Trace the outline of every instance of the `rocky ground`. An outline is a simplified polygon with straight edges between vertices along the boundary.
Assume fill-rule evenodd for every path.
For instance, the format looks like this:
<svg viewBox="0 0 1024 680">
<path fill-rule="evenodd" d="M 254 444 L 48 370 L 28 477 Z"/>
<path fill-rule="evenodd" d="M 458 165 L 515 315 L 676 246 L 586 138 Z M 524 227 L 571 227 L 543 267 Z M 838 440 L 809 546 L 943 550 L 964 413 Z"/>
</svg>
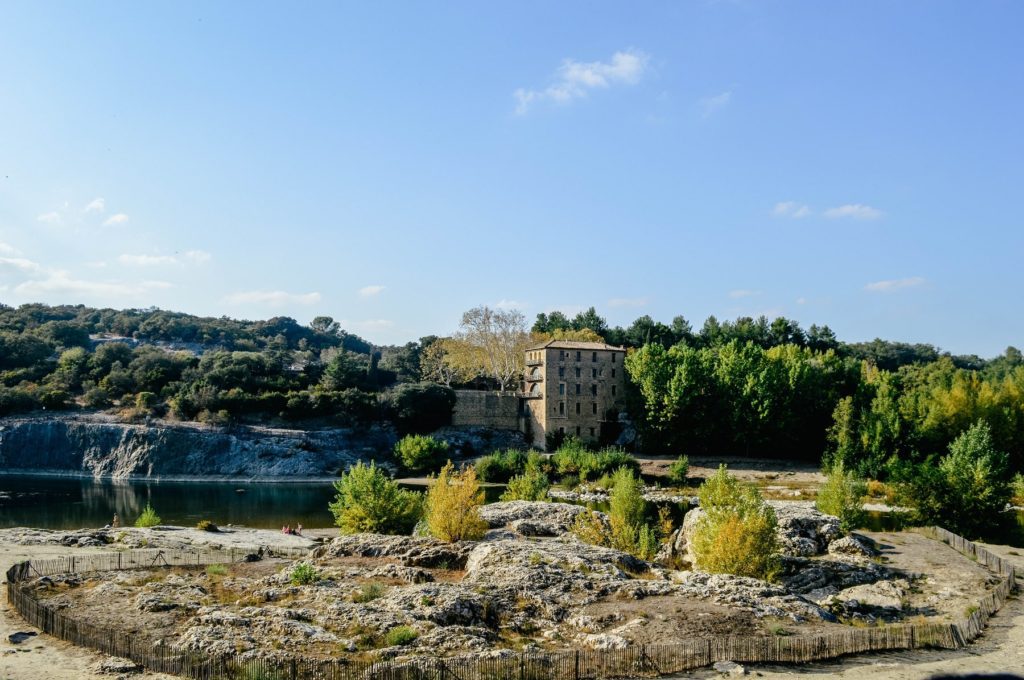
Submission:
<svg viewBox="0 0 1024 680">
<path fill-rule="evenodd" d="M 155 569 L 36 579 L 32 585 L 51 606 L 73 608 L 77 615 L 131 631 L 136 636 L 196 651 L 238 651 L 253 656 L 348 656 L 361 659 L 386 659 L 419 654 L 503 654 L 505 650 L 574 648 L 617 649 L 631 644 L 689 639 L 696 636 L 794 634 L 913 618 L 955 618 L 990 585 L 990 574 L 950 549 L 913 534 L 881 534 L 860 538 L 842 538 L 834 519 L 794 503 L 778 512 L 787 552 L 781 584 L 687 570 L 688 525 L 673 537 L 662 564 L 648 563 L 619 551 L 580 543 L 567 532 L 584 508 L 567 504 L 516 502 L 487 505 L 483 514 L 491 528 L 484 541 L 446 544 L 428 538 L 368 535 L 337 537 L 325 543 L 268 532 L 250 532 L 250 544 L 303 540 L 313 551 L 302 561 L 272 559 L 211 569 Z M 81 546 L 75 550 L 162 545 L 191 545 L 217 537 L 193 530 L 132 530 L 63 533 L 14 530 L 0 533 L 0 545 L 26 547 Z M 309 583 L 297 584 L 291 578 L 299 561 L 313 567 Z M 246 533 L 224 536 L 225 545 L 240 545 Z"/>
</svg>

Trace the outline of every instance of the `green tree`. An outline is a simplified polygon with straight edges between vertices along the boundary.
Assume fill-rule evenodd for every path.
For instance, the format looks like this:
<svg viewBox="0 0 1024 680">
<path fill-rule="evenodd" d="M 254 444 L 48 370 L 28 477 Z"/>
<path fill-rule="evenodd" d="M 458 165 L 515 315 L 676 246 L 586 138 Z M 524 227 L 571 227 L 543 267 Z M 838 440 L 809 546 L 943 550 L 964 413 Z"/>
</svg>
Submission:
<svg viewBox="0 0 1024 680">
<path fill-rule="evenodd" d="M 824 513 L 838 517 L 843 531 L 848 532 L 863 526 L 866 519 L 866 513 L 863 508 L 863 497 L 866 492 L 866 484 L 851 471 L 846 470 L 841 458 L 828 470 L 825 482 L 817 493 L 816 508 Z"/>
<path fill-rule="evenodd" d="M 397 442 L 394 448 L 394 454 L 406 469 L 419 472 L 435 470 L 443 464 L 449 454 L 449 447 L 447 442 L 438 440 L 428 436 L 418 435 L 407 435 Z"/>
<path fill-rule="evenodd" d="M 342 534 L 362 533 L 409 534 L 422 515 L 423 501 L 421 494 L 402 489 L 372 462 L 367 466 L 359 461 L 334 482 L 335 499 L 328 505 Z"/>
</svg>

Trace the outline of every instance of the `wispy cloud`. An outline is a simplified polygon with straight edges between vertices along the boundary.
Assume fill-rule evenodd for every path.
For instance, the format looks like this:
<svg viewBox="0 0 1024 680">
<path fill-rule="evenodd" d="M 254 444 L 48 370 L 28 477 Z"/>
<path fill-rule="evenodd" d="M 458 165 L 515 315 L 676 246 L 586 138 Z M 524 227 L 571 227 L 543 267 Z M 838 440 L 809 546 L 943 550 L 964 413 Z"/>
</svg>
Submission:
<svg viewBox="0 0 1024 680">
<path fill-rule="evenodd" d="M 610 307 L 642 307 L 649 304 L 649 298 L 645 297 L 629 298 L 620 297 L 607 300 Z"/>
<path fill-rule="evenodd" d="M 728 295 L 730 298 L 737 299 L 755 296 L 760 295 L 761 291 L 757 290 L 743 289 L 736 289 L 729 292 Z"/>
<path fill-rule="evenodd" d="M 21 253 L 18 249 L 4 242 L 0 242 L 0 254 L 5 255 L 20 255 Z"/>
<path fill-rule="evenodd" d="M 129 221 L 128 215 L 124 213 L 116 213 L 104 221 L 104 226 L 113 226 L 125 223 Z"/>
<path fill-rule="evenodd" d="M 514 300 L 503 299 L 493 305 L 496 309 L 513 310 L 522 309 L 526 307 L 525 303 Z"/>
<path fill-rule="evenodd" d="M 38 263 L 21 257 L 0 257 L 0 271 L 6 270 L 12 273 L 21 273 L 21 274 L 42 272 L 44 270 Z"/>
<path fill-rule="evenodd" d="M 14 288 L 14 292 L 21 295 L 45 296 L 54 294 L 78 296 L 88 296 L 108 298 L 138 298 L 159 289 L 166 289 L 172 287 L 170 283 L 162 281 L 146 281 L 138 283 L 131 283 L 103 281 L 93 281 L 73 278 L 67 271 L 50 271 L 46 277 L 23 282 Z"/>
<path fill-rule="evenodd" d="M 121 254 L 117 259 L 123 265 L 138 267 L 167 266 L 202 265 L 211 259 L 210 253 L 200 250 L 189 250 L 182 254 L 176 255 Z"/>
<path fill-rule="evenodd" d="M 60 224 L 62 220 L 60 213 L 56 211 L 52 211 L 50 212 L 44 213 L 37 216 L 37 221 L 46 223 L 51 224 Z"/>
<path fill-rule="evenodd" d="M 566 58 L 558 69 L 550 85 L 542 89 L 517 89 L 513 94 L 516 101 L 516 114 L 523 115 L 535 104 L 546 101 L 565 104 L 587 96 L 588 92 L 595 89 L 604 89 L 621 84 L 632 85 L 640 80 L 648 66 L 649 56 L 642 51 L 631 49 L 614 53 L 608 62 L 581 62 Z"/>
<path fill-rule="evenodd" d="M 848 218 L 862 220 L 873 220 L 878 219 L 883 216 L 883 212 L 873 207 L 861 204 L 847 204 L 837 207 L 828 209 L 823 212 L 824 216 L 831 219 L 835 219 Z"/>
<path fill-rule="evenodd" d="M 725 107 L 730 103 L 732 95 L 732 91 L 726 91 L 719 94 L 702 98 L 698 102 L 698 106 L 701 112 L 702 118 L 707 118 L 714 114 Z"/>
<path fill-rule="evenodd" d="M 280 291 L 242 291 L 224 297 L 224 301 L 231 304 L 260 304 L 275 307 L 293 304 L 304 305 L 311 305 L 319 303 L 323 297 L 317 292 L 297 294 Z"/>
<path fill-rule="evenodd" d="M 796 300 L 796 304 L 801 305 L 806 305 L 808 301 L 805 297 L 801 297 Z"/>
<path fill-rule="evenodd" d="M 809 206 L 793 201 L 784 201 L 776 204 L 772 210 L 772 214 L 777 217 L 784 217 L 798 219 L 809 216 L 812 212 Z"/>
<path fill-rule="evenodd" d="M 105 209 L 105 201 L 103 197 L 98 197 L 91 201 L 84 207 L 83 212 L 87 213 L 96 212 L 103 212 Z"/>
<path fill-rule="evenodd" d="M 908 278 L 878 281 L 867 284 L 864 288 L 868 291 L 873 292 L 890 292 L 902 289 L 921 286 L 926 283 L 926 279 L 922 277 L 917 276 Z"/>
<path fill-rule="evenodd" d="M 381 294 L 387 287 L 383 285 L 369 285 L 363 287 L 358 290 L 359 295 L 363 297 L 371 297 Z"/>
</svg>

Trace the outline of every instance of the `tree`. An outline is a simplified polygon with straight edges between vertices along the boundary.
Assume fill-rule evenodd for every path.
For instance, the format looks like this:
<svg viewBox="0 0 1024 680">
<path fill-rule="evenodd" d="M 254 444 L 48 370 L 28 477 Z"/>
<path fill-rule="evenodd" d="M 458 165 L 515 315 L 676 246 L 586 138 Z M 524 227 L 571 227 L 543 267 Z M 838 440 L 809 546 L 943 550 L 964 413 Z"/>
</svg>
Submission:
<svg viewBox="0 0 1024 680">
<path fill-rule="evenodd" d="M 387 411 L 400 434 L 415 433 L 428 433 L 451 424 L 452 413 L 456 400 L 455 392 L 447 387 L 430 383 L 401 384 L 387 393 L 386 401 Z"/>
<path fill-rule="evenodd" d="M 333 483 L 337 494 L 328 507 L 335 518 L 335 523 L 343 534 L 363 533 L 396 534 L 409 534 L 422 515 L 423 499 L 422 494 L 402 489 L 372 462 L 368 466 L 359 461 Z"/>
<path fill-rule="evenodd" d="M 659 543 L 657 530 L 647 521 L 647 503 L 643 496 L 644 488 L 642 480 L 635 476 L 633 470 L 622 466 L 612 475 L 612 487 L 607 524 L 594 513 L 581 514 L 573 530 L 578 537 L 587 542 L 612 548 L 632 554 L 642 559 L 649 560 L 654 558 L 658 550 Z"/>
<path fill-rule="evenodd" d="M 401 461 L 404 468 L 413 471 L 427 471 L 437 469 L 446 460 L 449 450 L 448 442 L 437 440 L 429 436 L 415 435 L 407 435 L 396 443 L 394 449 L 395 457 Z"/>
<path fill-rule="evenodd" d="M 521 312 L 514 310 L 494 310 L 484 306 L 472 309 L 464 313 L 460 324 L 461 339 L 469 345 L 478 349 L 485 365 L 483 372 L 496 381 L 502 391 L 509 389 L 518 381 L 523 371 L 524 353 L 529 343 L 529 337 L 526 332 L 525 318 Z"/>
<path fill-rule="evenodd" d="M 431 479 L 426 498 L 426 522 L 430 534 L 439 539 L 449 542 L 455 542 L 465 540 L 478 540 L 483 537 L 489 525 L 481 518 L 479 511 L 484 502 L 484 494 L 477 480 L 475 470 L 471 465 L 460 472 L 456 472 L 452 463 L 448 462 L 436 477 Z"/>
<path fill-rule="evenodd" d="M 442 338 L 433 342 L 423 350 L 420 361 L 423 378 L 439 383 L 447 387 L 473 380 L 485 364 L 479 349 L 457 338 Z"/>
<path fill-rule="evenodd" d="M 828 470 L 826 480 L 817 495 L 816 506 L 819 511 L 839 518 L 842 530 L 846 532 L 862 527 L 866 518 L 866 513 L 863 508 L 863 497 L 866 492 L 866 484 L 851 471 L 846 470 L 841 458 Z"/>
<path fill-rule="evenodd" d="M 327 335 L 336 336 L 340 330 L 340 324 L 329 316 L 317 316 L 309 324 L 310 329 L 317 333 Z"/>
</svg>

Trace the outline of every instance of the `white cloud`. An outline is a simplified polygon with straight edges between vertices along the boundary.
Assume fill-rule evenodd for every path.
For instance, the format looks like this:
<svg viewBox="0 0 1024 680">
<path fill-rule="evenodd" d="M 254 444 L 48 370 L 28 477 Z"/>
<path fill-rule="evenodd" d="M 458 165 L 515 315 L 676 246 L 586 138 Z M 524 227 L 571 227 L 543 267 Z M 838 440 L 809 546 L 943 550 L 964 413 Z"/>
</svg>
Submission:
<svg viewBox="0 0 1024 680">
<path fill-rule="evenodd" d="M 16 248 L 4 242 L 0 242 L 0 254 L 5 255 L 12 255 L 16 256 L 22 253 Z"/>
<path fill-rule="evenodd" d="M 796 300 L 797 305 L 804 305 L 807 303 L 807 299 L 805 297 L 801 297 Z"/>
<path fill-rule="evenodd" d="M 292 304 L 305 305 L 311 305 L 319 303 L 321 299 L 320 293 L 316 292 L 301 294 L 295 294 L 282 291 L 244 291 L 225 296 L 224 301 L 231 304 L 261 304 L 275 307 Z"/>
<path fill-rule="evenodd" d="M 585 97 L 590 90 L 609 87 L 619 84 L 631 85 L 638 82 L 647 68 L 649 56 L 641 51 L 631 49 L 615 52 L 609 62 L 580 62 L 567 58 L 558 69 L 552 83 L 548 87 L 539 90 L 519 88 L 513 94 L 517 103 L 515 111 L 520 115 L 525 114 L 533 104 L 545 101 L 550 101 L 560 104 L 566 104 L 576 99 Z"/>
<path fill-rule="evenodd" d="M 716 95 L 702 98 L 698 101 L 698 105 L 701 110 L 702 116 L 706 119 L 729 104 L 732 95 L 731 91 L 726 91 Z"/>
<path fill-rule="evenodd" d="M 36 273 L 42 271 L 42 267 L 37 263 L 27 259 L 18 257 L 11 258 L 5 257 L 0 257 L 0 270 L 5 269 L 12 272 L 27 273 Z"/>
<path fill-rule="evenodd" d="M 105 208 L 105 201 L 102 197 L 98 197 L 91 201 L 84 207 L 83 212 L 87 213 L 96 212 L 104 212 Z"/>
<path fill-rule="evenodd" d="M 56 294 L 76 296 L 139 297 L 153 290 L 171 288 L 171 283 L 160 281 L 146 281 L 136 284 L 117 282 L 91 281 L 72 278 L 66 271 L 51 271 L 45 278 L 29 280 L 20 284 L 14 289 L 15 293 L 22 295 L 41 295 Z"/>
<path fill-rule="evenodd" d="M 773 209 L 772 214 L 777 217 L 785 217 L 799 219 L 809 216 L 811 213 L 809 206 L 793 201 L 784 201 L 776 204 Z"/>
<path fill-rule="evenodd" d="M 207 252 L 200 250 L 189 250 L 180 256 L 174 255 L 121 254 L 118 258 L 119 263 L 129 266 L 140 267 L 173 265 L 174 266 L 183 266 L 189 264 L 200 265 L 209 261 L 212 256 Z"/>
<path fill-rule="evenodd" d="M 847 204 L 824 211 L 824 216 L 831 219 L 848 218 L 863 220 L 874 220 L 882 217 L 883 212 L 873 207 L 861 204 Z"/>
<path fill-rule="evenodd" d="M 37 221 L 52 224 L 60 224 L 62 221 L 61 217 L 59 213 L 55 211 L 51 211 L 43 214 L 41 214 L 37 217 Z"/>
<path fill-rule="evenodd" d="M 128 222 L 129 218 L 127 214 L 123 213 L 118 213 L 113 215 L 103 222 L 104 226 L 112 226 L 122 224 Z"/>
<path fill-rule="evenodd" d="M 649 298 L 645 297 L 639 297 L 637 298 L 613 298 L 607 301 L 610 307 L 642 307 L 649 304 Z"/>
<path fill-rule="evenodd" d="M 925 278 L 917 276 L 908 278 L 889 280 L 884 280 L 870 283 L 865 286 L 865 290 L 872 292 L 890 292 L 906 288 L 921 286 L 927 282 Z"/>
<path fill-rule="evenodd" d="M 493 305 L 496 309 L 511 310 L 522 309 L 526 307 L 526 304 L 515 300 L 503 299 Z"/>
<path fill-rule="evenodd" d="M 382 285 L 369 285 L 363 287 L 358 290 L 359 295 L 363 297 L 370 297 L 378 295 L 386 289 L 386 286 Z"/>
<path fill-rule="evenodd" d="M 729 292 L 728 294 L 730 298 L 738 299 L 741 298 L 756 296 L 761 294 L 761 291 L 756 290 L 742 289 L 737 289 Z"/>
</svg>

